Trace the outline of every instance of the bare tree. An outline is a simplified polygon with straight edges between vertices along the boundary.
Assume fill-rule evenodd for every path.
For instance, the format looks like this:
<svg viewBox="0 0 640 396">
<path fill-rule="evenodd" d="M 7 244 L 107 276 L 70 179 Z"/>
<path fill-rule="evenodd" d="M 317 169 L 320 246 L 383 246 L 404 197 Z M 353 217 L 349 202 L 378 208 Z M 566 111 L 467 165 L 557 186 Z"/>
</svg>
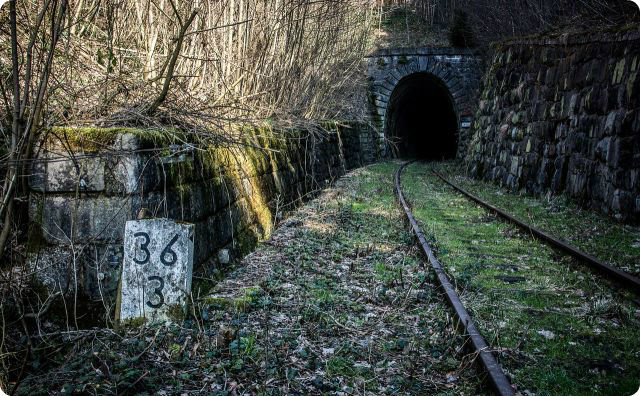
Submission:
<svg viewBox="0 0 640 396">
<path fill-rule="evenodd" d="M 48 87 L 56 51 L 65 23 L 68 6 L 68 0 L 48 0 L 39 6 L 34 23 L 30 24 L 28 18 L 22 28 L 30 33 L 26 35 L 19 35 L 16 0 L 11 0 L 9 5 L 12 81 L 12 90 L 13 102 L 11 114 L 11 135 L 8 149 L 7 166 L 0 209 L 0 217 L 4 217 L 0 238 L 0 253 L 3 252 L 11 229 L 14 209 L 14 198 L 17 192 L 26 193 L 26 180 L 22 177 L 24 165 L 22 161 L 31 157 L 31 153 L 36 136 L 42 126 L 43 114 L 48 94 Z M 20 37 L 29 37 L 26 46 L 20 44 Z M 2 83 L 3 98 L 9 96 Z M 34 55 L 39 64 L 34 68 Z M 24 59 L 24 64 L 19 64 L 21 59 Z"/>
<path fill-rule="evenodd" d="M 362 57 L 368 49 L 370 22 L 373 18 L 373 5 L 365 0 L 277 0 L 271 1 L 241 0 L 178 2 L 174 0 L 31 0 L 22 2 L 10 1 L 10 49 L 0 42 L 0 62 L 10 65 L 11 74 L 0 79 L 6 114 L 0 114 L 0 123 L 11 126 L 11 133 L 6 137 L 7 155 L 1 161 L 7 165 L 0 204 L 0 216 L 3 220 L 0 235 L 0 253 L 4 248 L 11 231 L 15 194 L 24 195 L 27 191 L 28 162 L 40 133 L 50 125 L 97 125 L 200 126 L 199 131 L 224 129 L 228 125 L 269 119 L 288 124 L 307 124 L 335 118 L 364 118 L 367 112 L 364 99 L 358 109 L 351 100 L 364 86 Z"/>
<path fill-rule="evenodd" d="M 457 9 L 463 10 L 469 15 L 475 29 L 483 43 L 519 35 L 527 35 L 549 30 L 563 25 L 589 27 L 596 21 L 599 25 L 627 20 L 632 16 L 638 21 L 637 7 L 625 0 L 516 0 L 405 0 L 404 4 L 412 9 L 430 25 L 445 27 L 451 23 Z"/>
</svg>

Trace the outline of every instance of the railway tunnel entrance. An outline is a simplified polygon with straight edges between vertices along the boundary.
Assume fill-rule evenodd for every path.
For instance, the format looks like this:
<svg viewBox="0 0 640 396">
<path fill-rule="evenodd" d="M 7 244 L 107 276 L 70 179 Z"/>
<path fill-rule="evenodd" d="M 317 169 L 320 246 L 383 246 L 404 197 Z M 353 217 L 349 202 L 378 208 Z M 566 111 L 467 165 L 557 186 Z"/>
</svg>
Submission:
<svg viewBox="0 0 640 396">
<path fill-rule="evenodd" d="M 390 96 L 387 111 L 385 130 L 394 157 L 438 160 L 452 158 L 456 156 L 458 133 L 458 120 L 455 105 L 448 88 L 441 79 L 429 73 L 414 73 L 400 80 Z"/>
</svg>

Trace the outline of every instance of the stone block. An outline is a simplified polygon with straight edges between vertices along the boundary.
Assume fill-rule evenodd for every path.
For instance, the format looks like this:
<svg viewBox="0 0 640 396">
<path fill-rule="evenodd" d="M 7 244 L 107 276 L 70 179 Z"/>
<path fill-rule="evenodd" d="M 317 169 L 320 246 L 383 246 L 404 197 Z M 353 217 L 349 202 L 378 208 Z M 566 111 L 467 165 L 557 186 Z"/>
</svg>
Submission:
<svg viewBox="0 0 640 396">
<path fill-rule="evenodd" d="M 618 84 L 620 84 L 622 81 L 625 69 L 626 59 L 623 58 L 617 62 L 613 70 L 612 83 L 613 85 Z"/>
<path fill-rule="evenodd" d="M 633 205 L 632 196 L 629 192 L 620 189 L 614 190 L 613 198 L 611 203 L 611 207 L 614 211 L 618 213 L 627 212 L 629 208 Z"/>
<path fill-rule="evenodd" d="M 553 161 L 547 159 L 543 159 L 536 179 L 537 184 L 544 188 L 546 188 L 550 183 L 554 168 L 553 165 Z"/>
<path fill-rule="evenodd" d="M 518 172 L 520 165 L 520 157 L 515 157 L 515 156 L 511 158 L 510 171 L 511 174 L 516 175 L 518 174 Z"/>
<path fill-rule="evenodd" d="M 160 184 L 160 179 L 157 174 L 156 163 L 150 156 L 136 155 L 121 156 L 108 163 L 105 170 L 106 176 L 106 185 L 105 192 L 109 194 L 126 193 L 133 193 L 151 191 L 157 188 Z"/>
<path fill-rule="evenodd" d="M 105 176 L 104 172 L 106 160 L 94 154 L 76 153 L 72 155 L 60 152 L 48 152 L 36 160 L 32 169 L 32 174 L 29 179 L 31 188 L 36 191 L 45 192 L 102 192 L 105 188 Z"/>
<path fill-rule="evenodd" d="M 606 161 L 608 165 L 613 168 L 617 167 L 619 165 L 619 161 L 621 157 L 621 147 L 619 138 L 612 138 L 609 143 L 608 149 L 606 157 Z"/>
<path fill-rule="evenodd" d="M 121 265 L 124 253 L 122 244 L 90 244 L 83 249 L 79 262 L 82 263 L 83 268 L 81 277 L 84 295 L 95 301 L 105 300 L 108 303 L 115 302 L 120 276 Z"/>
<path fill-rule="evenodd" d="M 552 158 L 555 157 L 556 151 L 556 146 L 553 144 L 545 144 L 544 147 L 543 155 L 548 158 Z"/>
<path fill-rule="evenodd" d="M 603 161 L 607 161 L 607 158 L 609 154 L 609 150 L 611 142 L 611 137 L 605 137 L 597 143 L 595 151 L 596 159 L 599 159 Z"/>
<path fill-rule="evenodd" d="M 216 218 L 212 216 L 195 224 L 194 235 L 194 262 L 196 267 L 201 264 L 205 263 L 214 253 L 216 248 L 215 241 L 215 225 L 210 221 Z"/>
<path fill-rule="evenodd" d="M 568 160 L 566 156 L 556 158 L 554 162 L 554 168 L 555 170 L 552 179 L 551 184 L 551 188 L 553 192 L 561 192 L 564 188 L 567 171 L 567 164 Z"/>
<path fill-rule="evenodd" d="M 606 90 L 607 100 L 607 111 L 611 111 L 618 110 L 626 104 L 625 87 L 623 86 L 618 86 L 614 87 L 610 87 Z"/>
<path fill-rule="evenodd" d="M 535 150 L 534 142 L 531 138 L 527 139 L 527 143 L 525 148 L 525 152 L 528 153 L 530 153 L 532 150 L 532 148 L 534 152 Z"/>
<path fill-rule="evenodd" d="M 640 111 L 636 110 L 628 110 L 622 117 L 620 128 L 618 135 L 623 136 L 633 136 L 637 135 L 640 130 Z"/>
<path fill-rule="evenodd" d="M 570 99 L 568 107 L 568 114 L 571 115 L 578 113 L 579 109 L 580 99 L 580 97 L 578 93 L 573 93 L 570 98 Z"/>
<path fill-rule="evenodd" d="M 568 130 L 567 126 L 563 123 L 559 123 L 561 124 L 558 124 L 555 130 L 555 138 L 556 140 L 560 140 L 567 137 L 568 135 Z"/>
<path fill-rule="evenodd" d="M 41 224 L 43 238 L 49 243 L 55 245 L 68 245 L 72 243 L 93 243 L 98 241 L 111 242 L 121 242 L 126 221 L 134 217 L 132 210 L 132 200 L 125 197 L 81 196 L 77 200 L 74 196 L 62 195 L 57 195 L 41 197 L 32 194 L 30 202 L 30 219 Z"/>
<path fill-rule="evenodd" d="M 625 84 L 625 90 L 627 107 L 632 108 L 637 107 L 640 101 L 639 97 L 640 95 L 640 79 L 638 70 L 630 73 Z"/>
<path fill-rule="evenodd" d="M 34 274 L 35 278 L 48 290 L 49 294 L 53 294 L 61 291 L 64 295 L 68 295 L 75 290 L 74 277 L 73 271 L 75 262 L 73 250 L 67 248 L 58 246 L 43 246 L 36 252 L 29 253 L 27 261 L 29 268 Z M 77 286 L 81 291 L 81 285 Z"/>
<path fill-rule="evenodd" d="M 48 290 L 49 294 L 61 292 L 66 296 L 74 295 L 77 287 L 78 295 L 93 301 L 102 301 L 108 305 L 115 301 L 116 293 L 120 276 L 120 266 L 123 256 L 121 244 L 88 244 L 79 249 L 72 249 L 68 246 L 42 246 L 36 251 L 28 253 L 27 262 L 36 279 Z"/>
<path fill-rule="evenodd" d="M 180 320 L 186 305 L 191 289 L 193 267 L 194 239 L 194 224 L 176 223 L 167 219 L 152 219 L 127 222 L 124 239 L 124 254 L 119 305 L 116 310 L 116 320 L 125 320 L 144 318 L 151 321 Z"/>
<path fill-rule="evenodd" d="M 585 195 L 586 191 L 587 179 L 586 175 L 579 173 L 573 173 L 569 174 L 568 184 L 568 188 L 567 190 L 570 195 L 576 197 L 581 197 Z"/>
</svg>

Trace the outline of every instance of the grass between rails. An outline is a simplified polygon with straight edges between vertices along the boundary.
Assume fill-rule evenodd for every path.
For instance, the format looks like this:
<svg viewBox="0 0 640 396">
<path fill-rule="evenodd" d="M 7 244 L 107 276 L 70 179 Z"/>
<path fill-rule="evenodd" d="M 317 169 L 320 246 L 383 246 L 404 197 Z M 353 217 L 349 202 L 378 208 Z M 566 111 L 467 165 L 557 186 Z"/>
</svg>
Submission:
<svg viewBox="0 0 640 396">
<path fill-rule="evenodd" d="M 463 351 L 464 338 L 455 331 L 450 314 L 428 271 L 421 269 L 419 255 L 393 193 L 393 175 L 399 163 L 385 162 L 351 172 L 317 198 L 293 213 L 274 234 L 272 238 L 243 260 L 243 266 L 217 285 L 211 295 L 196 299 L 189 318 L 179 325 L 89 331 L 48 337 L 27 366 L 28 375 L 20 388 L 21 394 L 46 394 L 52 389 L 72 393 L 122 393 L 173 394 L 190 393 L 279 395 L 284 394 L 417 394 L 476 394 L 483 391 L 470 357 Z"/>
<path fill-rule="evenodd" d="M 636 276 L 640 276 L 640 227 L 623 224 L 601 213 L 589 210 L 584 210 L 562 196 L 541 199 L 525 195 L 513 194 L 492 184 L 466 177 L 460 162 L 443 162 L 435 165 L 434 169 L 447 176 L 454 183 L 491 204 L 507 211 L 516 217 L 559 238 L 565 239 L 580 249 L 602 260 Z"/>
<path fill-rule="evenodd" d="M 402 177 L 403 189 L 424 232 L 431 237 L 437 255 L 454 281 L 463 301 L 487 340 L 497 351 L 500 363 L 520 390 L 543 395 L 598 394 L 629 395 L 635 392 L 640 384 L 640 310 L 634 296 L 628 292 L 612 288 L 611 283 L 577 263 L 572 258 L 559 253 L 472 203 L 436 178 L 430 171 L 432 165 L 416 163 L 409 166 Z M 488 201 L 515 213 L 527 213 L 527 208 L 543 206 L 542 201 L 535 205 L 532 199 L 502 193 L 498 196 L 511 206 L 505 207 L 494 201 Z M 573 212 L 579 218 L 589 217 L 587 213 L 567 211 L 562 214 L 535 209 L 539 223 L 553 224 L 557 216 L 570 220 Z M 483 198 L 489 198 L 496 188 L 481 182 L 469 182 L 463 187 L 474 186 L 473 192 L 484 192 Z M 455 182 L 460 182 L 453 165 L 444 163 L 435 166 Z M 592 235 L 608 235 L 596 227 Z"/>
</svg>

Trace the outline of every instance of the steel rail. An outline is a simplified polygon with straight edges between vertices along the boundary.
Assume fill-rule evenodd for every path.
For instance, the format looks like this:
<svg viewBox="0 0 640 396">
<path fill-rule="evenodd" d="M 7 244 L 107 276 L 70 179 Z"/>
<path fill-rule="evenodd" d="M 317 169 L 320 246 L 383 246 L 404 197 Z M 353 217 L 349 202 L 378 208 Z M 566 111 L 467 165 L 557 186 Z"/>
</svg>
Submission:
<svg viewBox="0 0 640 396">
<path fill-rule="evenodd" d="M 469 199 L 497 214 L 504 219 L 512 223 L 529 232 L 538 238 L 582 261 L 586 263 L 593 268 L 611 277 L 627 287 L 635 293 L 640 294 L 640 279 L 609 264 L 603 262 L 560 239 L 554 237 L 534 227 L 519 220 L 500 209 L 486 202 L 454 184 L 445 178 L 439 173 L 432 169 L 432 172 L 445 183 Z"/>
<path fill-rule="evenodd" d="M 410 161 L 403 164 L 397 171 L 395 175 L 395 188 L 400 202 L 423 251 L 428 258 L 431 265 L 437 276 L 439 283 L 444 290 L 448 301 L 454 310 L 457 317 L 464 327 L 465 333 L 471 341 L 474 349 L 478 356 L 483 367 L 486 371 L 490 380 L 491 384 L 498 394 L 502 396 L 510 396 L 515 394 L 509 381 L 494 356 L 490 351 L 488 345 L 484 339 L 480 334 L 443 269 L 442 265 L 435 256 L 426 239 L 405 199 L 401 189 L 400 178 L 403 169 L 414 161 Z"/>
</svg>

